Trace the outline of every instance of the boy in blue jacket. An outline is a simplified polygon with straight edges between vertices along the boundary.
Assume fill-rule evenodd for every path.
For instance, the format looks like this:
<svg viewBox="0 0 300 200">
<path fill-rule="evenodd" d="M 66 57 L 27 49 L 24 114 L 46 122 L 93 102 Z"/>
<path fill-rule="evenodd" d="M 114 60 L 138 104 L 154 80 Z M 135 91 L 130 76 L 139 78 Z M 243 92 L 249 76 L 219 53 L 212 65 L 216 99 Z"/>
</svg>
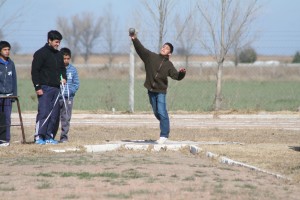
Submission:
<svg viewBox="0 0 300 200">
<path fill-rule="evenodd" d="M 70 64 L 71 54 L 71 50 L 67 48 L 63 48 L 60 50 L 63 56 L 64 62 L 65 68 L 66 66 L 67 81 L 66 85 L 62 88 L 61 89 L 62 96 L 59 98 L 60 116 L 61 117 L 57 118 L 56 129 L 55 133 L 57 133 L 59 126 L 59 122 L 61 122 L 61 130 L 60 141 L 61 143 L 68 142 L 69 136 L 68 138 L 68 134 L 70 126 L 70 122 L 72 113 L 73 103 L 74 97 L 78 89 L 79 89 L 80 83 L 78 75 L 76 68 L 72 65 Z"/>
<path fill-rule="evenodd" d="M 14 62 L 9 58 L 11 46 L 10 45 L 7 41 L 0 41 L 0 96 L 17 96 L 17 79 L 15 67 Z M 0 137 L 0 146 L 9 146 L 10 138 L 11 134 L 10 133 L 11 120 L 12 104 L 12 99 L 7 99 L 4 98 L 0 99 L 0 108 L 1 117 L 2 115 L 5 119 L 5 124 L 1 124 L 2 128 L 3 126 L 7 129 L 4 131 L 2 131 L 6 134 L 1 134 Z"/>
</svg>

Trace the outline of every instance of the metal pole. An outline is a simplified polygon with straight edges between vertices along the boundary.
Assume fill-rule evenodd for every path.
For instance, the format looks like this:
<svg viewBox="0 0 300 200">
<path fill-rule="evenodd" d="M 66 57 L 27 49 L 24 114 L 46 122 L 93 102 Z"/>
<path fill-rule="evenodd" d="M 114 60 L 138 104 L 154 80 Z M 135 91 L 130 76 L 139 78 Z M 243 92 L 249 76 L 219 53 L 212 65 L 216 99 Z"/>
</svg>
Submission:
<svg viewBox="0 0 300 200">
<path fill-rule="evenodd" d="M 132 113 L 134 112 L 134 48 L 133 44 L 131 44 L 130 49 L 130 60 L 129 77 L 129 112 Z"/>
</svg>

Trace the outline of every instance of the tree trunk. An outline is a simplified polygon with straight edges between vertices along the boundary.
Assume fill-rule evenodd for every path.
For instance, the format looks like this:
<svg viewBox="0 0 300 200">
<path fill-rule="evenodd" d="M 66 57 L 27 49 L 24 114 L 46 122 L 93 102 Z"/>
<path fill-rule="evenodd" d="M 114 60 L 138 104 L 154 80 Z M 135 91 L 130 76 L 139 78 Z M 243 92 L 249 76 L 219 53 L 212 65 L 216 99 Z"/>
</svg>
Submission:
<svg viewBox="0 0 300 200">
<path fill-rule="evenodd" d="M 222 80 L 223 66 L 223 62 L 219 62 L 218 64 L 217 79 L 216 90 L 214 104 L 214 111 L 218 112 L 221 108 L 222 98 Z"/>
</svg>

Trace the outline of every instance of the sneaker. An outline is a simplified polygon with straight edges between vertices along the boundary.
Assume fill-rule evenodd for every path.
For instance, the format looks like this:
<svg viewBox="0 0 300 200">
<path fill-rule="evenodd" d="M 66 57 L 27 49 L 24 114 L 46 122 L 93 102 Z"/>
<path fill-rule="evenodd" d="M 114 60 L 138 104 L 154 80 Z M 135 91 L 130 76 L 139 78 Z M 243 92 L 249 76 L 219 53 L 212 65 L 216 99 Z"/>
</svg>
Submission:
<svg viewBox="0 0 300 200">
<path fill-rule="evenodd" d="M 164 137 L 160 137 L 159 140 L 156 141 L 157 144 L 164 144 L 166 142 L 168 138 Z"/>
<path fill-rule="evenodd" d="M 58 144 L 58 143 L 59 142 L 53 139 L 49 139 L 44 142 L 47 144 L 55 144 L 53 145 Z"/>
<path fill-rule="evenodd" d="M 47 143 L 42 139 L 37 139 L 36 141 L 35 139 L 35 144 L 41 145 L 45 145 Z"/>
<path fill-rule="evenodd" d="M 0 147 L 6 147 L 10 145 L 10 143 L 8 142 L 2 142 L 1 144 L 0 142 Z"/>
<path fill-rule="evenodd" d="M 61 143 L 67 143 L 69 141 L 66 139 L 62 139 L 58 142 Z"/>
</svg>

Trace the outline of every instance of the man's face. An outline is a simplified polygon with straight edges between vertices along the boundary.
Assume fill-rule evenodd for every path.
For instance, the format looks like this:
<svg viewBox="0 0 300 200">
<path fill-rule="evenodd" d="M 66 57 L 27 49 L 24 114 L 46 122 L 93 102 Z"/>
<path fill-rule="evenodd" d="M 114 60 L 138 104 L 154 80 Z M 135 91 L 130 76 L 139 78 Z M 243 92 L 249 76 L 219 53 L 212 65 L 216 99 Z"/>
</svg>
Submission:
<svg viewBox="0 0 300 200">
<path fill-rule="evenodd" d="M 55 49 L 58 50 L 58 48 L 60 44 L 61 41 L 59 40 L 48 40 L 49 45 Z"/>
<path fill-rule="evenodd" d="M 166 45 L 163 45 L 160 51 L 160 54 L 164 56 L 170 56 L 171 54 L 171 50 L 169 46 L 165 44 Z"/>
<path fill-rule="evenodd" d="M 67 67 L 69 65 L 71 57 L 69 55 L 65 55 L 63 56 L 64 58 L 64 65 Z"/>
<path fill-rule="evenodd" d="M 10 48 L 8 47 L 4 47 L 3 49 L 2 47 L 1 53 L 0 57 L 1 55 L 1 58 L 6 59 L 9 57 L 10 53 Z"/>
</svg>

